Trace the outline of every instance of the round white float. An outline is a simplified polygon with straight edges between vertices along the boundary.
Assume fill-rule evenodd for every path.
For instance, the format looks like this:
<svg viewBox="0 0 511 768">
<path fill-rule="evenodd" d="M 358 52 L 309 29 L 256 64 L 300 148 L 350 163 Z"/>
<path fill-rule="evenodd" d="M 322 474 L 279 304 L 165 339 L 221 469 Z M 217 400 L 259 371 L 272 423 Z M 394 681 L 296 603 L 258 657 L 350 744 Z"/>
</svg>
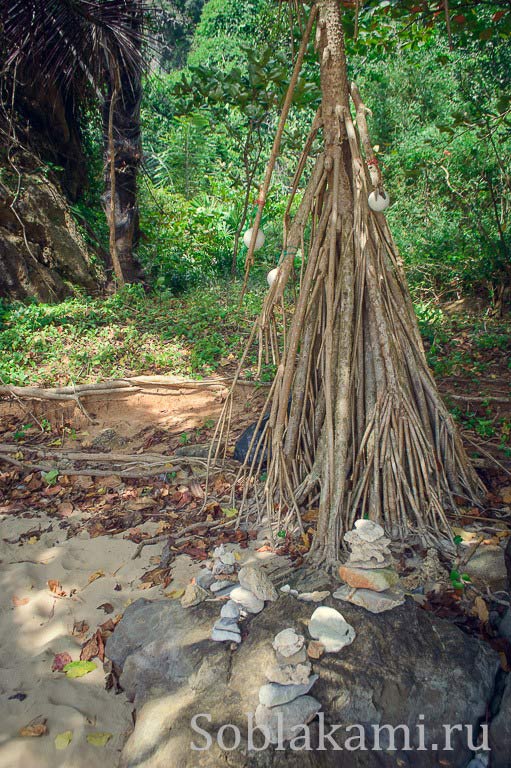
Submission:
<svg viewBox="0 0 511 768">
<path fill-rule="evenodd" d="M 271 287 L 277 278 L 279 270 L 279 269 L 280 268 L 276 267 L 270 271 L 267 275 L 267 282 L 271 289 Z"/>
<path fill-rule="evenodd" d="M 369 206 L 373 211 L 377 212 L 381 212 L 387 209 L 390 203 L 390 198 L 386 192 L 380 193 L 376 189 L 369 194 L 368 201 Z"/>
<path fill-rule="evenodd" d="M 262 230 L 260 228 L 257 234 L 254 251 L 256 251 L 262 248 L 264 244 L 265 240 L 265 236 Z M 248 249 L 251 243 L 253 228 L 249 228 L 244 234 L 243 239 L 245 245 Z"/>
</svg>

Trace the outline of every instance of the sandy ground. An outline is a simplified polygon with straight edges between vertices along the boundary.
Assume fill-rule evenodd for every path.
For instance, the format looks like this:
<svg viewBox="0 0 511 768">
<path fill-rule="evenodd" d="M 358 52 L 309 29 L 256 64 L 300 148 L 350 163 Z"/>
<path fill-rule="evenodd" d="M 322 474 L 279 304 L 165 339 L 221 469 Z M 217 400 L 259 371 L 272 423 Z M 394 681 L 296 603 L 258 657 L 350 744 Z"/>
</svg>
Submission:
<svg viewBox="0 0 511 768">
<path fill-rule="evenodd" d="M 90 628 L 87 637 L 109 618 L 99 606 L 107 602 L 114 606 L 112 617 L 123 612 L 127 605 L 140 597 L 153 598 L 162 597 L 162 587 L 141 590 L 140 576 L 148 569 L 151 556 L 161 551 L 162 544 L 145 547 L 139 560 L 131 560 L 136 545 L 119 536 L 90 538 L 86 532 L 66 541 L 64 530 L 41 535 L 39 542 L 19 544 L 0 543 L 2 567 L 0 599 L 2 618 L 0 629 L 0 691 L 1 697 L 0 768 L 34 768 L 115 766 L 124 741 L 132 725 L 132 706 L 123 694 L 118 695 L 105 690 L 105 672 L 97 658 L 97 670 L 81 678 L 69 679 L 63 672 L 52 672 L 52 664 L 56 653 L 68 652 L 73 660 L 78 660 L 83 639 L 72 634 L 75 622 L 86 621 Z M 40 523 L 43 528 L 50 522 L 44 515 L 35 519 L 4 518 L 1 523 L 3 539 L 13 539 Z M 47 718 L 48 734 L 38 738 L 19 737 L 18 730 L 40 715 Z M 86 741 L 87 734 L 106 731 L 113 736 L 105 747 L 93 746 Z M 73 732 L 72 741 L 65 750 L 57 750 L 53 741 L 56 735 L 69 730 Z M 184 557 L 175 581 L 186 583 L 195 569 L 185 567 Z M 67 596 L 58 598 L 48 588 L 49 579 L 58 580 Z M 26 694 L 25 700 L 9 699 L 16 694 Z M 91 576 L 99 571 L 105 574 L 88 583 Z"/>
</svg>

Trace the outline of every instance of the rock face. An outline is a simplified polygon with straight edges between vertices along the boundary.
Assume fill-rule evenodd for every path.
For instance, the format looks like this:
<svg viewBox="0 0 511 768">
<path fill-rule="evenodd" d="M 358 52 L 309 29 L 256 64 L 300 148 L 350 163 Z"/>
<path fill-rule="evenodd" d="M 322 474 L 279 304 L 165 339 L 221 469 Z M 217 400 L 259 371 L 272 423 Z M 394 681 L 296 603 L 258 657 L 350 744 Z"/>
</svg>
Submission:
<svg viewBox="0 0 511 768">
<path fill-rule="evenodd" d="M 10 207 L 11 197 L 0 197 L 0 296 L 18 299 L 34 298 L 41 301 L 54 302 L 71 295 L 73 284 L 91 291 L 97 287 L 98 281 L 91 264 L 87 249 L 73 219 L 67 202 L 56 186 L 46 178 L 42 184 L 41 177 L 26 173 L 23 177 L 23 186 L 16 203 L 17 218 Z"/>
<path fill-rule="evenodd" d="M 279 628 L 295 626 L 298 631 L 311 617 L 313 606 L 284 595 L 260 613 L 245 620 L 246 639 L 233 651 L 230 644 L 219 644 L 208 640 L 212 625 L 218 614 L 218 605 L 206 603 L 184 610 L 177 601 L 138 601 L 129 606 L 106 646 L 106 655 L 123 668 L 121 679 L 138 708 L 135 729 L 124 748 L 119 768 L 278 768 L 313 768 L 346 766 L 350 768 L 429 768 L 444 765 L 454 768 L 465 768 L 471 757 L 466 745 L 466 732 L 452 731 L 453 752 L 409 751 L 396 752 L 372 751 L 374 740 L 373 726 L 405 724 L 410 728 L 411 744 L 417 746 L 419 716 L 423 714 L 427 744 L 444 744 L 444 724 L 476 725 L 485 714 L 499 663 L 498 655 L 486 645 L 462 633 L 458 628 L 422 610 L 411 600 L 389 612 L 373 615 L 349 603 L 343 603 L 343 617 L 356 629 L 356 640 L 338 653 L 327 653 L 319 660 L 310 659 L 313 673 L 319 675 L 311 694 L 296 698 L 302 708 L 306 699 L 318 700 L 324 717 L 325 733 L 335 724 L 343 727 L 333 736 L 341 746 L 349 735 L 342 728 L 358 723 L 365 734 L 367 751 L 333 752 L 326 741 L 326 751 L 316 751 L 319 726 L 313 702 L 310 711 L 295 713 L 295 721 L 304 723 L 309 716 L 312 751 L 298 752 L 268 749 L 261 752 L 247 751 L 247 712 L 254 716 L 259 704 L 259 689 L 268 682 L 265 672 L 276 664 L 272 641 Z M 218 728 L 227 723 L 239 726 L 242 735 L 240 746 L 228 753 L 217 742 Z M 213 739 L 209 749 L 195 752 L 190 745 L 205 747 L 206 737 L 191 726 L 191 719 L 203 713 L 194 723 Z M 258 715 L 271 717 L 272 709 L 265 707 Z M 386 748 L 386 729 L 381 734 L 382 749 Z M 326 599 L 330 607 L 339 604 L 331 598 Z M 233 734 L 225 733 L 225 745 Z"/>
<path fill-rule="evenodd" d="M 511 675 L 508 674 L 499 711 L 495 718 L 491 722 L 489 734 L 489 743 L 491 750 L 491 764 L 492 768 L 509 768 L 511 761 Z"/>
</svg>

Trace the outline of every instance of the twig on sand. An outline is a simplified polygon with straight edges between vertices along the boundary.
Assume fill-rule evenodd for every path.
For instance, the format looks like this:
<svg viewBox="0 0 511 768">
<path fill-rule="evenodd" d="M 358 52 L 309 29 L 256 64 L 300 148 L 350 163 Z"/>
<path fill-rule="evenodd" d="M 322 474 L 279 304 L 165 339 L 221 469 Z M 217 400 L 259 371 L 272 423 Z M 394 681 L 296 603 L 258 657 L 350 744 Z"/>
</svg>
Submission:
<svg viewBox="0 0 511 768">
<path fill-rule="evenodd" d="M 206 521 L 195 523 L 185 528 L 180 532 L 180 536 L 174 541 L 177 546 L 195 537 L 196 534 L 190 536 L 184 535 L 196 530 L 206 528 L 213 530 L 227 527 L 234 524 L 237 518 L 233 518 L 219 523 L 218 521 Z M 148 545 L 152 545 L 157 543 L 162 540 L 170 537 L 170 533 L 167 532 L 163 534 L 143 540 L 138 546 L 132 558 L 133 560 L 139 557 L 143 548 Z"/>
</svg>

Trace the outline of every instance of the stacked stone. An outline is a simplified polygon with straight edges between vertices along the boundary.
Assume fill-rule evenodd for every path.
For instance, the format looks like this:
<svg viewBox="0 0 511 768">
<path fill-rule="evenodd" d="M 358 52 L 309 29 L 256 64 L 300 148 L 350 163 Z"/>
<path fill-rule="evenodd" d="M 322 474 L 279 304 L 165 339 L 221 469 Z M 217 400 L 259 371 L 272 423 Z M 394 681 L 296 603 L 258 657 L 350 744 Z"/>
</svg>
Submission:
<svg viewBox="0 0 511 768">
<path fill-rule="evenodd" d="M 347 563 L 339 568 L 339 576 L 346 584 L 333 593 L 333 597 L 365 608 L 373 613 L 379 613 L 393 608 L 404 603 L 404 591 L 398 586 L 399 576 L 392 565 L 392 559 L 389 547 L 391 542 L 385 535 L 384 529 L 373 521 L 362 519 L 355 522 L 355 529 L 346 533 L 343 539 L 350 545 L 351 551 Z"/>
<path fill-rule="evenodd" d="M 294 629 L 288 628 L 275 635 L 272 645 L 275 652 L 275 663 L 264 671 L 268 682 L 259 689 L 259 704 L 255 712 L 255 720 L 258 727 L 265 729 L 272 743 L 277 744 L 280 740 L 287 741 L 298 735 L 297 726 L 305 725 L 313 719 L 321 708 L 320 704 L 314 697 L 307 695 L 319 676 L 311 673 L 311 665 L 308 661 L 305 646 L 305 637 L 297 634 Z M 282 726 L 279 732 L 279 722 Z"/>
<path fill-rule="evenodd" d="M 216 598 L 229 597 L 228 602 L 222 607 L 219 618 L 213 628 L 211 638 L 216 641 L 241 642 L 241 633 L 238 621 L 244 619 L 249 614 L 257 614 L 263 609 L 266 601 L 273 601 L 277 599 L 278 595 L 272 583 L 264 571 L 257 565 L 245 565 L 238 571 L 238 566 L 234 553 L 228 552 L 222 544 L 214 550 L 212 562 L 198 574 L 196 581 L 196 586 L 203 591 L 208 590 Z"/>
</svg>

